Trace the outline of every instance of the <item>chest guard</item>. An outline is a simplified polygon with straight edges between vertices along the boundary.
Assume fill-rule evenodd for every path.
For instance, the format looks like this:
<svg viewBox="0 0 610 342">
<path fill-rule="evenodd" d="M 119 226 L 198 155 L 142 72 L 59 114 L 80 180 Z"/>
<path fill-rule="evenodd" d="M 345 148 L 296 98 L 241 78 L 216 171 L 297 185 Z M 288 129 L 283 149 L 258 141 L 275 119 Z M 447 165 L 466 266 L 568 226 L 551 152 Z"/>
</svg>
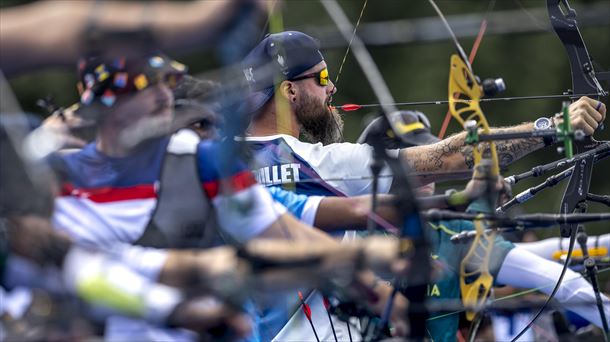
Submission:
<svg viewBox="0 0 610 342">
<path fill-rule="evenodd" d="M 219 241 L 218 226 L 214 210 L 210 201 L 202 187 L 197 168 L 197 146 L 200 140 L 196 133 L 190 130 L 183 129 L 171 137 L 163 162 L 159 182 L 157 205 L 153 212 L 152 217 L 143 234 L 135 243 L 140 245 L 159 248 L 196 248 L 209 247 Z"/>
</svg>

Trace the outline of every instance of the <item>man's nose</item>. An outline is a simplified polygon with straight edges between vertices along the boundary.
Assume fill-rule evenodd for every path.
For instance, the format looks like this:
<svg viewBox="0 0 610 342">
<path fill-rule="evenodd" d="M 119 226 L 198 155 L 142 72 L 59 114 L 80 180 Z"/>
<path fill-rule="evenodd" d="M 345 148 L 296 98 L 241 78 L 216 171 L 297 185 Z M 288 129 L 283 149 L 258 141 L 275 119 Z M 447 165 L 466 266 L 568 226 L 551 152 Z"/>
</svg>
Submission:
<svg viewBox="0 0 610 342">
<path fill-rule="evenodd" d="M 337 92 L 337 88 L 331 80 L 330 79 L 328 84 L 327 89 L 330 89 L 329 94 L 329 95 L 333 95 Z"/>
</svg>

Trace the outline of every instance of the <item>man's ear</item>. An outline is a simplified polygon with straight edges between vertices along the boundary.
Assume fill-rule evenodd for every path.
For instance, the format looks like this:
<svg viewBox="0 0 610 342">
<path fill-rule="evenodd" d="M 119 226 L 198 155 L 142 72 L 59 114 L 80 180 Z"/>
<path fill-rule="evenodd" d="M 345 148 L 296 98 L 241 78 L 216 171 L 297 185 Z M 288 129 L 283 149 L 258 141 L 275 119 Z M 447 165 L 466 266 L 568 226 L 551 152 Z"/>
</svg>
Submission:
<svg viewBox="0 0 610 342">
<path fill-rule="evenodd" d="M 284 81 L 280 84 L 279 88 L 279 92 L 282 96 L 284 98 L 289 102 L 294 102 L 296 101 L 297 89 L 295 83 L 294 83 L 290 81 Z"/>
</svg>

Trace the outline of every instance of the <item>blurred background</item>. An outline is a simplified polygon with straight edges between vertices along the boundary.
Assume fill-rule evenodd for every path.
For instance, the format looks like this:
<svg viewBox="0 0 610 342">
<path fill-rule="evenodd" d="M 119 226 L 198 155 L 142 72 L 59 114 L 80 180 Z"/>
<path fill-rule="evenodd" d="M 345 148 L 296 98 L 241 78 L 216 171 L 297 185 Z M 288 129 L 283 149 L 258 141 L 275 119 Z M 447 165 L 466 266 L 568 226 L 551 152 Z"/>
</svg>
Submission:
<svg viewBox="0 0 610 342">
<path fill-rule="evenodd" d="M 488 13 L 489 2 L 477 0 L 438 0 L 438 5 L 445 14 L 468 54 L 478 32 L 481 21 L 487 15 L 488 27 L 473 65 L 474 70 L 481 78 L 502 77 L 508 88 L 502 96 L 518 96 L 560 94 L 571 87 L 570 69 L 566 53 L 560 41 L 550 28 L 545 0 L 501 0 L 496 2 L 492 11 Z M 358 32 L 369 48 L 397 102 L 446 99 L 450 56 L 455 49 L 434 11 L 426 0 L 376 0 L 368 2 Z M 331 76 L 334 81 L 347 46 L 334 24 L 318 1 L 308 0 L 287 0 L 276 5 L 274 10 L 285 30 L 300 30 L 320 39 Z M 9 76 L 9 82 L 23 108 L 30 112 L 46 115 L 36 104 L 37 99 L 51 96 L 59 106 L 68 106 L 77 101 L 75 66 L 65 67 L 53 67 Z M 610 0 L 570 0 L 571 4 L 577 11 L 582 35 L 592 57 L 601 71 L 610 68 Z M 486 103 L 482 106 L 492 126 L 506 126 L 534 120 L 542 116 L 548 117 L 561 110 L 561 99 Z M 348 54 L 338 84 L 339 90 L 334 99 L 335 104 L 354 103 L 364 104 L 377 102 L 371 88 L 352 55 Z M 200 75 L 220 66 L 220 57 L 208 48 L 193 48 L 189 52 L 171 56 L 188 65 L 193 75 Z M 520 209 L 529 212 L 557 212 L 565 184 L 540 194 Z M 554 148 L 548 148 L 531 155 L 516 163 L 502 174 L 509 175 L 528 170 L 534 166 L 560 158 Z M 347 141 L 355 141 L 370 116 L 377 114 L 374 110 L 362 110 L 345 113 L 345 137 Z M 591 191 L 597 194 L 610 194 L 610 159 L 595 166 Z M 403 108 L 423 111 L 431 119 L 433 133 L 438 133 L 447 109 L 446 104 Z M 344 0 L 340 2 L 353 24 L 358 18 L 363 5 L 362 0 Z M 610 232 L 610 225 L 605 222 L 586 226 L 589 235 Z M 517 193 L 544 180 L 540 177 L 518 183 L 512 191 Z M 34 2 L 18 0 L 0 0 L 3 13 L 8 8 Z M 610 120 L 607 129 L 595 135 L 598 140 L 610 140 Z M 540 238 L 556 235 L 558 230 L 536 230 Z M 589 212 L 608 211 L 607 207 L 592 203 Z M 448 129 L 447 135 L 460 131 L 460 127 L 452 121 Z M 439 186 L 439 191 L 460 183 L 446 183 Z M 263 20 L 260 24 L 261 33 L 266 24 Z"/>
</svg>

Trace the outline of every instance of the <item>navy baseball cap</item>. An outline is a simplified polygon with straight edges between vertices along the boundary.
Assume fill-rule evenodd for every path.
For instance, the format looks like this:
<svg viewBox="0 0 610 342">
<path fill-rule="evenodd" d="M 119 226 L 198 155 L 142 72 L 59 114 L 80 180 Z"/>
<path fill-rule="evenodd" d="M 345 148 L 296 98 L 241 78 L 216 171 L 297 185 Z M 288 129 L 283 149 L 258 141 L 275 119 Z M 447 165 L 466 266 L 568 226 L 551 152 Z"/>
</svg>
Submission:
<svg viewBox="0 0 610 342">
<path fill-rule="evenodd" d="M 287 31 L 273 34 L 268 34 L 245 58 L 242 63 L 242 68 L 246 81 L 250 88 L 250 92 L 246 101 L 246 112 L 252 113 L 260 109 L 274 95 L 274 86 L 284 80 L 291 80 L 317 64 L 324 60 L 319 48 L 319 42 L 307 34 L 296 31 Z"/>
</svg>

